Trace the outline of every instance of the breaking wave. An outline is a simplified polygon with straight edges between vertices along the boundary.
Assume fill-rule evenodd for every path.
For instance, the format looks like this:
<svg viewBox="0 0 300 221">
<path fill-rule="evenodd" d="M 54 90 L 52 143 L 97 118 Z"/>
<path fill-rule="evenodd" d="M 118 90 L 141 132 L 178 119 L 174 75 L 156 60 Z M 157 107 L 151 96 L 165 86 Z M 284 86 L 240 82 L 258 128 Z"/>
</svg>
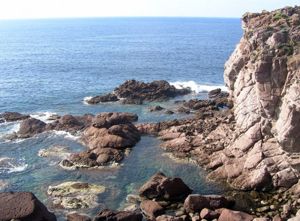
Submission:
<svg viewBox="0 0 300 221">
<path fill-rule="evenodd" d="M 29 115 L 33 118 L 35 118 L 42 121 L 46 123 L 50 123 L 54 121 L 54 120 L 50 118 L 54 118 L 52 117 L 57 115 L 57 114 L 53 112 L 39 112 L 37 113 L 36 113 Z"/>
<path fill-rule="evenodd" d="M 28 166 L 29 165 L 25 163 L 25 159 L 23 158 L 19 160 L 17 160 L 13 158 L 5 157 L 1 157 L 0 160 L 0 174 L 4 173 L 8 173 L 21 172 L 25 170 Z"/>
<path fill-rule="evenodd" d="M 196 93 L 207 92 L 208 92 L 215 89 L 219 88 L 223 91 L 227 91 L 227 88 L 223 85 L 209 85 L 199 84 L 194 81 L 178 81 L 174 82 L 169 83 L 174 86 L 178 89 L 189 88 Z"/>
</svg>

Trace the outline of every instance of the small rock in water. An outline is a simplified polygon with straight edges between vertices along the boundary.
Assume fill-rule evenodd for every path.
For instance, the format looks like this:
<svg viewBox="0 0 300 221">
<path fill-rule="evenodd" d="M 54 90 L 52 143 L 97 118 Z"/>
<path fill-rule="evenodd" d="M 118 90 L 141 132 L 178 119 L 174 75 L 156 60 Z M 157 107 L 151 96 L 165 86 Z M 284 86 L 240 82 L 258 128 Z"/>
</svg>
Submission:
<svg viewBox="0 0 300 221">
<path fill-rule="evenodd" d="M 155 112 L 163 110 L 164 108 L 158 105 L 156 106 L 150 107 L 149 110 L 151 112 Z"/>
</svg>

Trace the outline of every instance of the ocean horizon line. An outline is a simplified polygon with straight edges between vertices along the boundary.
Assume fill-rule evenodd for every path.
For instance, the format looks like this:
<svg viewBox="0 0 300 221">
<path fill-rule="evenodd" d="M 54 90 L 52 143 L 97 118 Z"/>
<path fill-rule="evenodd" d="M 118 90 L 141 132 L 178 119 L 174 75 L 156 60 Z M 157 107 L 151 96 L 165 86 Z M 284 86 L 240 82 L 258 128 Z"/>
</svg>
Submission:
<svg viewBox="0 0 300 221">
<path fill-rule="evenodd" d="M 230 20 L 235 19 L 237 20 L 242 18 L 240 17 L 215 17 L 195 16 L 92 16 L 90 17 L 50 17 L 30 18 L 0 18 L 0 22 L 7 21 L 22 21 L 41 20 L 80 20 L 99 19 L 139 19 L 137 18 L 144 19 L 226 19 Z"/>
</svg>

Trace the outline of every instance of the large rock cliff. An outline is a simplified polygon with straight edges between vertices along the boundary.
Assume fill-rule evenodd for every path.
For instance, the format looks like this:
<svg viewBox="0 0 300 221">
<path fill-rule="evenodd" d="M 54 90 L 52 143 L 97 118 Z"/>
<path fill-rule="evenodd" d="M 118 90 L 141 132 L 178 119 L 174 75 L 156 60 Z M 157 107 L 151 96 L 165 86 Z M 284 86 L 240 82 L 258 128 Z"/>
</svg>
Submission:
<svg viewBox="0 0 300 221">
<path fill-rule="evenodd" d="M 243 189 L 249 189 L 269 186 L 280 187 L 289 187 L 298 181 L 298 173 L 295 169 L 298 163 L 296 153 L 300 152 L 300 7 L 289 7 L 270 12 L 265 12 L 252 14 L 248 13 L 244 15 L 242 20 L 243 24 L 244 34 L 232 55 L 225 65 L 224 78 L 234 105 L 234 114 L 236 122 L 235 138 L 231 144 L 222 151 L 223 166 L 218 168 L 211 176 L 221 175 L 225 178 L 229 173 L 230 168 L 237 170 L 235 176 L 228 178 L 233 186 Z"/>
</svg>

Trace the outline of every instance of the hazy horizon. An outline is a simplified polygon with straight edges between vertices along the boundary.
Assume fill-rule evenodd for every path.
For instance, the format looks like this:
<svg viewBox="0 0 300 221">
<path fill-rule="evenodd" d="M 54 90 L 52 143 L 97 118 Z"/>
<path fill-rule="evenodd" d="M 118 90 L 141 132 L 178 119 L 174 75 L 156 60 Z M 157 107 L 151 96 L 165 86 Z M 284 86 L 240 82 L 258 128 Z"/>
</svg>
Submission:
<svg viewBox="0 0 300 221">
<path fill-rule="evenodd" d="M 209 0 L 211 1 L 202 0 L 125 0 L 68 0 L 0 0 L 0 20 L 39 19 L 61 19 L 68 18 L 72 19 L 81 18 L 103 18 L 158 17 L 197 18 L 240 18 L 245 12 L 260 12 L 267 9 L 268 11 L 287 6 L 292 6 L 299 5 L 299 0 L 285 0 L 287 1 L 277 0 L 270 1 L 250 0 L 247 2 L 240 0 L 229 0 L 225 2 L 220 2 L 220 0 Z"/>
</svg>

